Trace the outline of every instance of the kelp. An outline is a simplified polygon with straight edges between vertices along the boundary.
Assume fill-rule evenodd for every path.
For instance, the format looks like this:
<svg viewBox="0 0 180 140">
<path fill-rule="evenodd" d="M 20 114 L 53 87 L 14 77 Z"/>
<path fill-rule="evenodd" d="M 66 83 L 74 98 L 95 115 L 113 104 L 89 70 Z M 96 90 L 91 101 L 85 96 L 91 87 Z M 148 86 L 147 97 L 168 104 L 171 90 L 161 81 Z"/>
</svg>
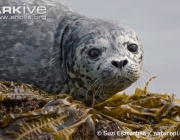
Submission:
<svg viewBox="0 0 180 140">
<path fill-rule="evenodd" d="M 176 140 L 180 139 L 180 100 L 176 99 L 174 95 L 152 93 L 147 90 L 150 80 L 146 85 L 144 89 L 136 88 L 135 94 L 129 95 L 125 93 L 115 95 L 104 102 L 95 105 L 94 108 L 85 106 L 82 102 L 74 100 L 71 96 L 64 94 L 55 95 L 49 94 L 37 88 L 27 84 L 10 82 L 0 82 L 0 139 L 5 140 L 37 140 L 73 140 L 105 140 L 118 139 L 120 140 L 125 139 L 134 140 L 136 139 L 145 140 L 149 139 L 154 140 L 164 139 L 165 140 Z"/>
<path fill-rule="evenodd" d="M 0 82 L 0 106 L 1 110 L 0 115 L 0 139 L 5 140 L 5 139 L 9 140 L 13 139 L 20 140 L 37 140 L 35 139 L 48 140 L 52 139 L 55 140 L 67 140 L 72 139 L 74 133 L 78 130 L 79 126 L 84 125 L 87 127 L 87 133 L 86 138 L 90 139 L 95 132 L 94 127 L 94 110 L 90 108 L 87 108 L 80 102 L 73 100 L 71 96 L 65 94 L 55 95 L 50 95 L 32 86 L 25 84 L 21 84 L 10 82 Z"/>
<path fill-rule="evenodd" d="M 125 93 L 121 94 L 117 94 L 104 102 L 99 104 L 94 107 L 104 118 L 121 126 L 121 129 L 116 128 L 116 130 L 112 130 L 122 134 L 126 133 L 125 137 L 119 136 L 119 137 L 128 139 L 133 140 L 137 139 L 144 140 L 149 139 L 154 140 L 158 140 L 162 139 L 167 140 L 176 140 L 180 139 L 180 100 L 175 98 L 174 93 L 173 95 L 154 93 L 148 92 L 147 89 L 149 82 L 156 77 L 152 77 L 147 83 L 144 89 L 135 88 L 137 89 L 133 95 L 126 95 Z M 102 129 L 99 131 L 104 132 L 104 130 Z M 111 131 L 108 130 L 108 132 L 113 132 Z M 116 136 L 117 138 L 117 133 Z M 109 138 L 110 139 L 113 137 Z"/>
</svg>

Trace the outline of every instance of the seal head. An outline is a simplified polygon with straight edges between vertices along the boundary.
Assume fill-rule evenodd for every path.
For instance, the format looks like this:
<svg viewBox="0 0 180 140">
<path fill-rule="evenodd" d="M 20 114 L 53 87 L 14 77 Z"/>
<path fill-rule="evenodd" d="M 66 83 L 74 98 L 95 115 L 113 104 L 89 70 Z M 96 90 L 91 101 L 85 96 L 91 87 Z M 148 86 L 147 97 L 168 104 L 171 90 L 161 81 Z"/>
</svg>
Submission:
<svg viewBox="0 0 180 140">
<path fill-rule="evenodd" d="M 109 21 L 100 19 L 94 19 L 88 18 L 84 19 L 80 19 L 76 21 L 69 26 L 66 32 L 67 36 L 63 41 L 64 50 L 66 55 L 63 60 L 67 61 L 63 63 L 63 64 L 67 77 L 68 85 L 70 85 L 70 92 L 74 98 L 92 104 L 92 94 L 96 95 L 95 96 L 96 102 L 100 102 L 105 100 L 112 96 L 116 93 L 125 89 L 137 81 L 140 76 L 142 67 L 143 59 L 143 51 L 142 46 L 139 40 L 137 35 L 134 31 L 123 25 L 116 22 Z"/>
</svg>

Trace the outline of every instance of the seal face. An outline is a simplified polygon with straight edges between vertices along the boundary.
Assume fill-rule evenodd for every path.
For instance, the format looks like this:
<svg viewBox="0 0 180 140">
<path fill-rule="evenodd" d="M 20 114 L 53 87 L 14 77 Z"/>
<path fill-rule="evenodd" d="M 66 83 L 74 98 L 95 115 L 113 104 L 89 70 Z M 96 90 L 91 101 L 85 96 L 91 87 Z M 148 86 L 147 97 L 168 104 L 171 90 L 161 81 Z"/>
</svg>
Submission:
<svg viewBox="0 0 180 140">
<path fill-rule="evenodd" d="M 46 6 L 47 10 L 46 14 L 47 18 L 47 21 L 35 20 L 10 19 L 4 20 L 0 20 L 1 25 L 0 30 L 0 79 L 5 80 L 19 82 L 24 82 L 38 87 L 50 93 L 70 93 L 75 99 L 80 100 L 88 104 L 92 104 L 92 96 L 95 95 L 96 102 L 100 102 L 107 99 L 116 93 L 125 89 L 138 80 L 140 76 L 143 60 L 143 51 L 142 46 L 135 32 L 127 27 L 117 22 L 100 19 L 95 19 L 87 17 L 68 7 L 63 5 L 55 0 L 50 1 L 42 0 L 36 0 L 36 2 L 32 0 L 18 0 L 15 2 L 12 0 L 4 0 L 0 5 L 18 6 L 23 3 L 27 6 Z M 5 14 L 9 17 L 8 13 Z"/>
<path fill-rule="evenodd" d="M 92 94 L 95 94 L 96 101 L 100 102 L 110 97 L 116 93 L 125 89 L 138 80 L 140 76 L 143 60 L 143 53 L 142 46 L 135 32 L 127 27 L 115 22 L 99 19 L 90 19 L 87 18 L 76 21 L 76 31 L 72 34 L 72 38 L 78 38 L 78 42 L 74 43 L 76 49 L 73 52 L 71 58 L 73 60 L 67 60 L 67 71 L 71 82 L 71 86 L 76 92 L 71 92 L 76 99 L 81 100 L 88 100 L 91 104 L 92 100 Z"/>
</svg>

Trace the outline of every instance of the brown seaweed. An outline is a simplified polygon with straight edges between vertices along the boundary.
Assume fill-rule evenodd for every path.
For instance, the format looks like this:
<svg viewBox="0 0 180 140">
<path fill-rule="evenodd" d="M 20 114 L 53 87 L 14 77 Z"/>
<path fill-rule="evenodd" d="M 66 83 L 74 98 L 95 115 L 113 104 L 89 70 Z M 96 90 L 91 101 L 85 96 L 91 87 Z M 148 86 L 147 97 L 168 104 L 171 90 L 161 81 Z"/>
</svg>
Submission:
<svg viewBox="0 0 180 140">
<path fill-rule="evenodd" d="M 148 81 L 144 89 L 137 88 L 134 94 L 130 95 L 124 94 L 126 93 L 118 94 L 107 100 L 94 106 L 94 108 L 86 107 L 82 102 L 74 100 L 72 97 L 66 94 L 54 95 L 49 94 L 28 84 L 9 82 L 0 82 L 0 140 L 10 139 L 19 140 L 41 139 L 42 140 L 90 140 L 98 140 L 127 139 L 134 140 L 136 139 L 145 140 L 149 139 L 156 140 L 162 139 L 167 140 L 176 140 L 180 139 L 180 100 L 176 99 L 174 95 L 152 93 L 146 90 L 150 81 Z"/>
</svg>

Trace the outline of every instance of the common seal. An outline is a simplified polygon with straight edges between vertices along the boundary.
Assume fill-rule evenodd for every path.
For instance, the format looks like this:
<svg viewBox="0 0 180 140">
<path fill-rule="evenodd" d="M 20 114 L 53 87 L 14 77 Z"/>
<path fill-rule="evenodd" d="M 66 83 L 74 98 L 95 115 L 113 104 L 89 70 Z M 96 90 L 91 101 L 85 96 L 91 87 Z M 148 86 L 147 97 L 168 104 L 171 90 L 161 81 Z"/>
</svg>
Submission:
<svg viewBox="0 0 180 140">
<path fill-rule="evenodd" d="M 110 97 L 116 93 L 125 89 L 138 80 L 140 76 L 143 60 L 143 49 L 136 33 L 132 30 L 116 21 L 101 19 L 87 17 L 69 7 L 62 4 L 57 0 L 4 0 L 0 2 L 1 7 L 0 34 L 0 80 L 23 82 L 33 85 L 47 92 L 55 94 L 64 93 L 68 93 L 78 100 L 80 100 L 86 103 L 92 103 L 92 95 L 95 95 L 96 102 L 100 102 Z M 2 9 L 4 5 L 12 8 L 10 12 L 8 8 Z M 46 19 L 38 18 L 38 16 L 46 16 Z M 9 18 L 2 20 L 2 16 L 6 16 Z M 26 19 L 29 16 L 35 19 Z M 17 16 L 17 19 L 10 17 L 12 16 Z M 41 11 L 37 11 L 39 7 Z M 15 10 L 13 12 L 13 6 Z"/>
</svg>

